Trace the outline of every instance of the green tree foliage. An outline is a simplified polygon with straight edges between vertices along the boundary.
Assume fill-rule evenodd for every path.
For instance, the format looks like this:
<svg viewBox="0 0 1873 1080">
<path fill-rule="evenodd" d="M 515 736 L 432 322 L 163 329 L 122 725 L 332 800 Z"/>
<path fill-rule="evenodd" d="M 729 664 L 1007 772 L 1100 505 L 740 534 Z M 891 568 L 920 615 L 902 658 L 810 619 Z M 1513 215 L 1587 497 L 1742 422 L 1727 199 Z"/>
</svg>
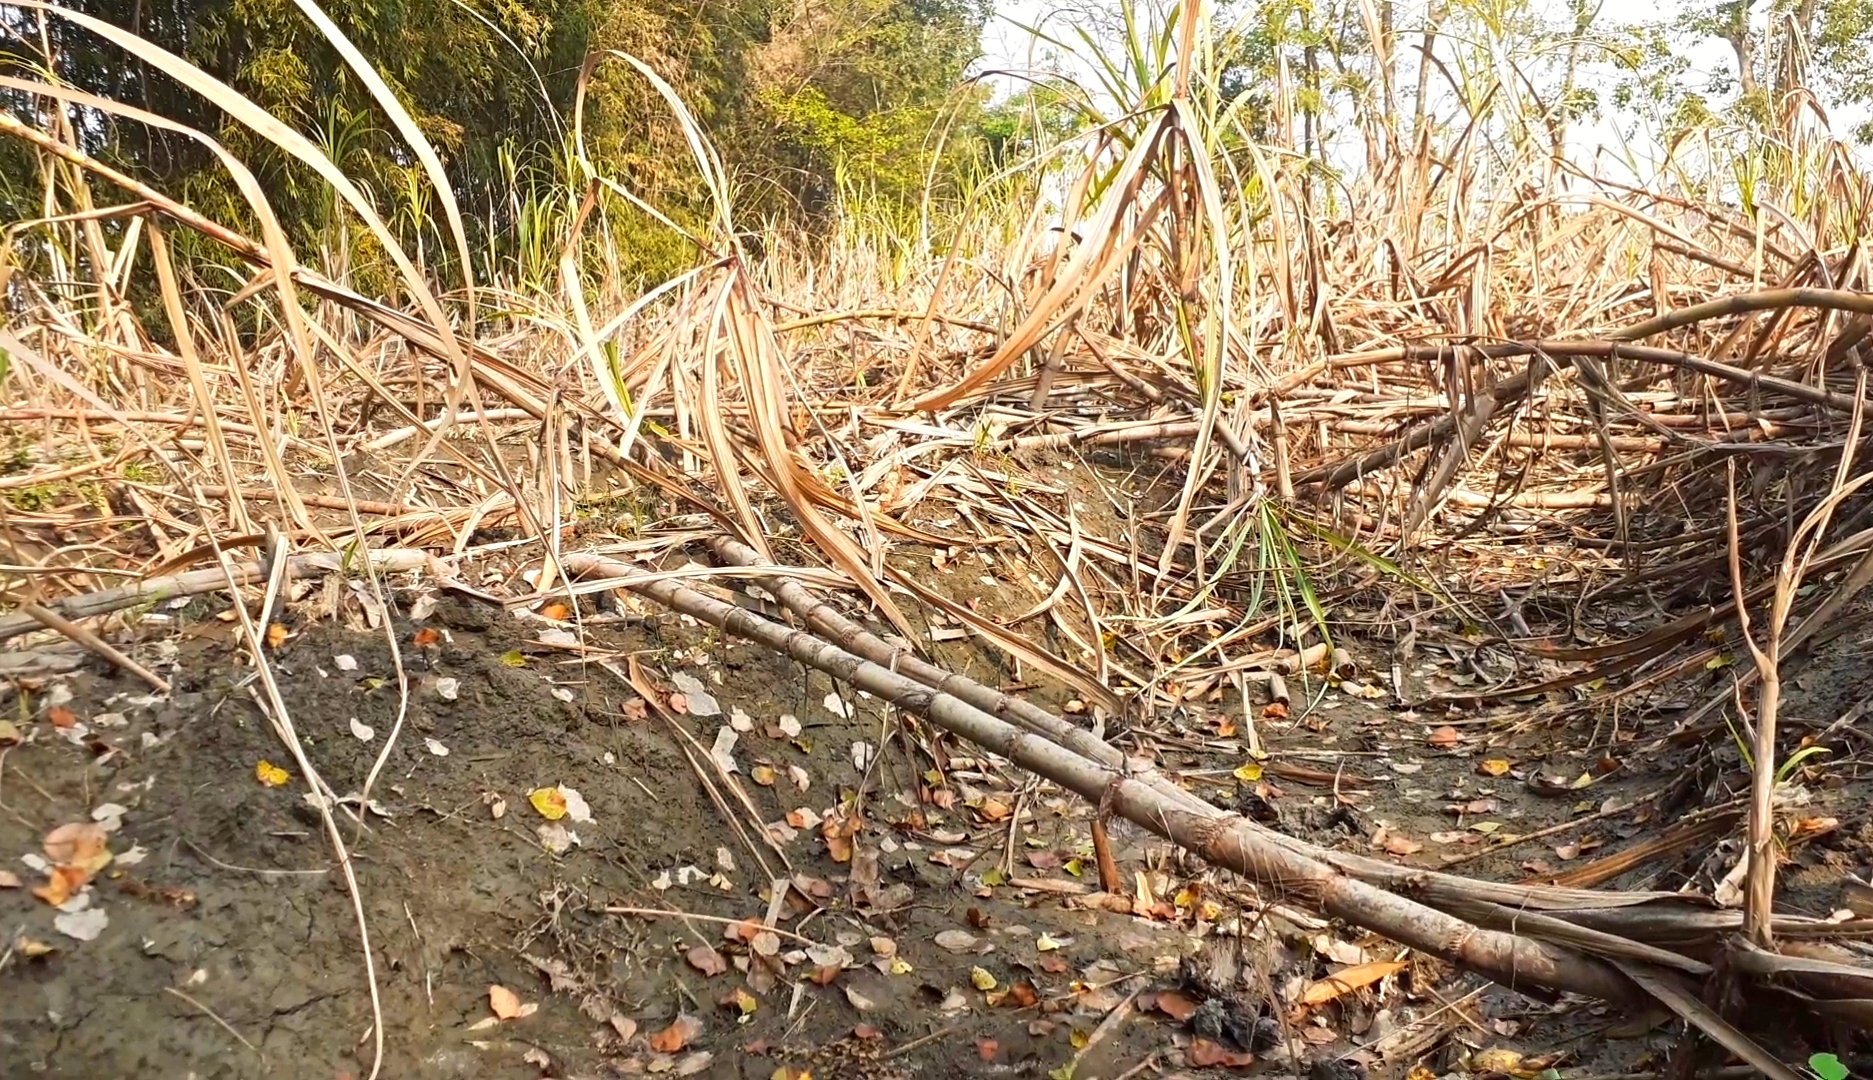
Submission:
<svg viewBox="0 0 1873 1080">
<path fill-rule="evenodd" d="M 482 248 L 515 269 L 537 270 L 553 226 L 574 214 L 586 186 L 569 143 L 575 94 L 588 57 L 607 49 L 629 52 L 658 70 L 710 132 L 754 213 L 801 216 L 826 209 L 843 180 L 894 193 L 917 188 L 934 146 L 931 132 L 947 104 L 959 99 L 973 116 L 972 98 L 953 95 L 977 47 L 985 0 L 721 0 L 701 5 L 681 0 L 324 0 L 323 9 L 372 63 L 441 154 Z M 444 259 L 431 190 L 376 105 L 308 18 L 288 0 L 69 0 L 69 6 L 135 31 L 185 58 L 313 137 L 394 216 L 416 247 Z M 0 5 L 0 71 L 44 77 L 155 112 L 215 135 L 253 166 L 291 226 L 329 251 L 366 240 L 347 228 L 329 190 L 188 91 L 62 19 Z M 701 220 L 702 196 L 687 147 L 664 102 L 629 66 L 615 61 L 593 66 L 582 118 L 587 150 L 600 170 L 680 220 Z M 225 220 L 244 221 L 246 210 L 210 155 L 192 140 L 92 114 L 72 119 L 85 147 Z M 626 246 L 653 271 L 684 255 L 679 240 L 647 237 Z M 11 157 L 0 159 L 0 197 L 30 198 L 34 179 Z M 41 104 L 13 95 L 3 104 L 42 124 Z"/>
<path fill-rule="evenodd" d="M 1771 0 L 1767 3 L 1750 3 L 1745 0 L 1687 0 L 1681 19 L 1659 26 L 1683 47 L 1719 41 L 1729 50 L 1729 64 L 1713 72 L 1704 90 L 1684 89 L 1681 110 L 1688 120 L 1721 115 L 1750 130 L 1772 130 L 1811 101 L 1838 112 L 1852 127 L 1853 138 L 1864 144 L 1873 143 L 1873 120 L 1866 119 L 1873 102 L 1873 0 Z"/>
</svg>

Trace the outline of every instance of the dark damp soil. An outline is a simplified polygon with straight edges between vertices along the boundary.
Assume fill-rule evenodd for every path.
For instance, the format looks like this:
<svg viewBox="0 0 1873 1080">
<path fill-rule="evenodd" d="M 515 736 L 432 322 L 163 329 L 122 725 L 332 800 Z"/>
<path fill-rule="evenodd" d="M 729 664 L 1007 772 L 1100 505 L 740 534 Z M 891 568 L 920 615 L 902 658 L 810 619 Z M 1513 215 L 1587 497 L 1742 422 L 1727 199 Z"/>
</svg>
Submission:
<svg viewBox="0 0 1873 1080">
<path fill-rule="evenodd" d="M 855 766 L 853 743 L 879 745 L 882 710 L 844 690 L 850 718 L 828 711 L 829 680 L 747 646 L 724 644 L 673 617 L 587 631 L 666 690 L 679 672 L 701 681 L 722 715 L 673 717 L 695 742 L 680 737 L 610 670 L 538 644 L 539 624 L 451 600 L 429 622 L 443 640 L 404 651 L 412 693 L 402 732 L 374 790 L 367 831 L 339 815 L 363 900 L 384 1017 L 385 1077 L 527 1077 L 654 1073 L 766 1079 L 790 1063 L 815 1075 L 1041 1076 L 1062 1066 L 1123 993 L 1071 994 L 1072 981 L 1175 969 L 1184 937 L 1174 926 L 1062 908 L 1060 896 L 970 885 L 998 860 L 1007 828 L 914 820 L 918 778 L 895 743 L 868 774 Z M 252 671 L 214 626 L 177 644 L 167 701 L 127 678 L 87 669 L 14 699 L 26 738 L 0 761 L 0 853 L 27 887 L 41 878 L 20 861 L 53 828 L 113 803 L 125 809 L 109 846 L 119 857 L 90 887 L 109 924 L 94 940 L 76 941 L 53 926 L 57 912 L 24 888 L 0 889 L 0 916 L 9 940 L 54 946 L 38 958 L 17 950 L 0 975 L 0 1077 L 363 1077 L 372 1061 L 371 1009 L 353 906 L 305 784 L 250 695 Z M 270 657 L 299 738 L 336 794 L 356 793 L 397 720 L 396 676 L 382 631 L 304 625 Z M 756 819 L 736 804 L 719 811 L 694 771 L 737 711 L 751 723 L 731 754 L 760 821 L 781 823 L 800 807 L 822 817 L 864 789 L 857 860 L 834 861 L 817 827 L 760 848 L 765 871 L 728 821 L 752 838 Z M 722 920 L 764 920 L 773 890 L 768 871 L 802 882 L 779 907 L 778 928 L 845 951 L 851 966 L 821 987 L 799 956 L 776 977 L 748 978 L 749 943 L 725 940 L 723 922 L 606 914 L 607 906 L 679 911 Z M 578 791 L 591 811 L 564 855 L 545 850 L 529 791 L 559 785 Z M 1073 844 L 1063 816 L 1031 800 L 1020 847 L 1033 851 Z M 1166 1035 L 1133 1023 L 1094 1047 L 1129 1068 Z M 487 1027 L 494 984 L 538 1010 Z M 666 1056 L 649 1045 L 681 1016 L 700 1020 L 700 1031 Z M 55 686 L 68 687 L 74 728 L 53 725 Z M 976 942 L 960 953 L 933 943 L 940 930 L 964 931 Z M 255 776 L 260 761 L 286 766 L 289 782 L 268 787 Z M 971 982 L 976 968 L 996 980 L 988 994 Z M 456 680 L 455 701 L 440 696 L 439 680 Z M 782 715 L 799 718 L 798 737 L 780 728 Z M 397 624 L 406 647 L 420 627 Z"/>
</svg>

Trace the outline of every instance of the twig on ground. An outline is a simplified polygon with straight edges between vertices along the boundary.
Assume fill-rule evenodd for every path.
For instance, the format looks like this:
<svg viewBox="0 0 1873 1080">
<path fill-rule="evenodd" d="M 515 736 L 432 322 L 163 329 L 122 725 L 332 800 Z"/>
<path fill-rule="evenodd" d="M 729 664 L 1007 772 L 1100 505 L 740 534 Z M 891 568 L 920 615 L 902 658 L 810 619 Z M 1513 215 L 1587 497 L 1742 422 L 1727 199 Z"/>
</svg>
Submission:
<svg viewBox="0 0 1873 1080">
<path fill-rule="evenodd" d="M 178 988 L 165 986 L 164 991 L 182 1000 L 192 1006 L 202 1014 L 216 1023 L 260 1059 L 263 1069 L 267 1067 L 267 1056 L 227 1021 L 203 1003 Z"/>
<path fill-rule="evenodd" d="M 22 602 L 18 610 L 48 628 L 57 631 L 111 663 L 143 680 L 159 693 L 166 694 L 171 691 L 168 683 L 86 629 L 34 603 Z"/>
</svg>

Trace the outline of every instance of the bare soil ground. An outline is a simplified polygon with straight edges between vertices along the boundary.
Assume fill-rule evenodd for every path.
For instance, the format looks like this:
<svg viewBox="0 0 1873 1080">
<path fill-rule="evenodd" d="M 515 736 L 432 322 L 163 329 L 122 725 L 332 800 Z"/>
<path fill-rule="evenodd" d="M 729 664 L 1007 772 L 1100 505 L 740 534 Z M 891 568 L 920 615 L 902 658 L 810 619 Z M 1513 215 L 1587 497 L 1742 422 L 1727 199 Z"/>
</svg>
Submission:
<svg viewBox="0 0 1873 1080">
<path fill-rule="evenodd" d="M 1097 892 L 1085 807 L 928 730 L 899 731 L 879 705 L 750 645 L 721 640 L 679 617 L 588 605 L 583 649 L 542 644 L 539 620 L 449 596 L 420 624 L 396 617 L 411 686 L 409 710 L 360 832 L 342 816 L 372 937 L 390 1077 L 811 1077 L 1227 1075 L 1254 1050 L 1257 1070 L 1288 1074 L 1349 1057 L 1379 1073 L 1489 1071 L 1488 1049 L 1602 1073 L 1658 1062 L 1676 1028 L 1565 1002 L 1550 1006 L 1475 983 L 1416 956 L 1378 983 L 1297 1013 L 1291 1005 L 1320 978 L 1397 954 L 1382 942 L 1243 904 L 1246 895 L 1140 830 L 1113 826 L 1127 892 L 1148 891 L 1155 906 L 1126 914 Z M 174 681 L 168 700 L 99 665 L 17 686 L 7 708 L 23 741 L 0 751 L 0 853 L 21 887 L 0 888 L 0 1077 L 361 1077 L 371 1064 L 372 1016 L 351 901 L 300 778 L 272 787 L 256 776 L 261 761 L 291 765 L 253 699 L 231 630 L 206 597 L 124 644 Z M 1662 800 L 1694 747 L 1654 744 L 1667 718 L 1567 729 L 1527 711 L 1429 716 L 1349 686 L 1297 680 L 1287 710 L 1225 697 L 1154 718 L 1119 737 L 1204 793 L 1310 839 L 1430 866 L 1471 853 L 1461 872 L 1500 878 L 1555 875 L 1659 834 L 1681 812 Z M 382 631 L 298 614 L 272 660 L 302 739 L 337 792 L 356 791 L 397 721 L 397 681 Z M 1799 909 L 1825 915 L 1843 869 L 1865 869 L 1866 796 L 1849 762 L 1813 796 L 1842 828 L 1794 851 L 1788 898 Z M 91 941 L 64 932 L 30 862 L 53 827 L 103 817 L 116 858 L 79 902 L 109 919 Z M 1796 689 L 1790 716 L 1832 721 L 1867 674 L 1852 633 Z M 982 603 L 1027 606 L 1014 583 L 958 566 L 936 579 Z M 592 818 L 548 822 L 528 794 L 555 786 L 576 790 Z M 938 658 L 987 682 L 1013 682 L 986 651 L 954 642 Z M 685 711 L 664 717 L 615 673 L 632 665 L 660 692 L 683 693 Z M 1681 858 L 1617 880 L 1674 889 L 1699 870 Z M 1238 779 L 1251 720 L 1271 753 L 1259 780 Z M 1245 1001 L 1246 1018 L 1189 1013 L 1210 991 Z M 512 991 L 523 1015 L 493 1019 L 490 987 Z M 1429 646 L 1406 673 L 1446 687 Z M 715 751 L 753 807 L 745 810 L 710 762 Z M 1369 683 L 1383 683 L 1384 650 L 1367 642 Z M 562 854 L 547 850 L 559 827 L 578 837 Z M 847 845 L 823 823 L 859 821 Z M 1040 686 L 1036 700 L 1057 709 L 1065 695 Z M 1504 834 L 1541 838 L 1492 850 Z"/>
</svg>

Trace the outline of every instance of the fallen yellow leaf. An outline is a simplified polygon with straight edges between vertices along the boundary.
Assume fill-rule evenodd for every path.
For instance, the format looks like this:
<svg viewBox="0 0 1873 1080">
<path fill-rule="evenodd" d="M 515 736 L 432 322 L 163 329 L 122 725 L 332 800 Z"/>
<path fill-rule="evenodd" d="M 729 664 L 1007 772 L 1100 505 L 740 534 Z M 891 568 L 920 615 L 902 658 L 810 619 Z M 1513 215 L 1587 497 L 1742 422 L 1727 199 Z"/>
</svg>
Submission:
<svg viewBox="0 0 1873 1080">
<path fill-rule="evenodd" d="M 279 649 L 290 636 L 290 631 L 285 625 L 278 623 L 272 623 L 266 629 L 265 638 L 267 646 L 272 649 Z"/>
<path fill-rule="evenodd" d="M 256 766 L 255 773 L 257 780 L 265 786 L 274 787 L 282 786 L 288 782 L 290 776 L 284 769 L 265 760 L 261 760 Z"/>
<path fill-rule="evenodd" d="M 1261 764 L 1254 762 L 1249 762 L 1237 767 L 1233 772 L 1234 777 L 1241 781 L 1251 783 L 1260 781 L 1263 776 L 1263 768 Z"/>
<path fill-rule="evenodd" d="M 1506 775 L 1511 770 L 1511 762 L 1501 759 L 1488 759 L 1481 762 L 1478 767 L 1478 772 L 1484 775 L 1492 777 L 1500 777 Z"/>
<path fill-rule="evenodd" d="M 995 977 L 991 973 L 980 967 L 973 967 L 970 974 L 971 983 L 977 990 L 985 992 L 994 990 L 997 984 Z"/>
<path fill-rule="evenodd" d="M 557 787 L 535 789 L 528 794 L 528 801 L 540 815 L 550 821 L 556 821 L 566 816 L 568 811 L 565 797 Z"/>
<path fill-rule="evenodd" d="M 1503 1048 L 1487 1048 L 1476 1053 L 1471 1059 L 1471 1068 L 1476 1073 L 1500 1073 L 1514 1075 L 1522 1073 L 1522 1055 L 1515 1051 Z"/>
</svg>

